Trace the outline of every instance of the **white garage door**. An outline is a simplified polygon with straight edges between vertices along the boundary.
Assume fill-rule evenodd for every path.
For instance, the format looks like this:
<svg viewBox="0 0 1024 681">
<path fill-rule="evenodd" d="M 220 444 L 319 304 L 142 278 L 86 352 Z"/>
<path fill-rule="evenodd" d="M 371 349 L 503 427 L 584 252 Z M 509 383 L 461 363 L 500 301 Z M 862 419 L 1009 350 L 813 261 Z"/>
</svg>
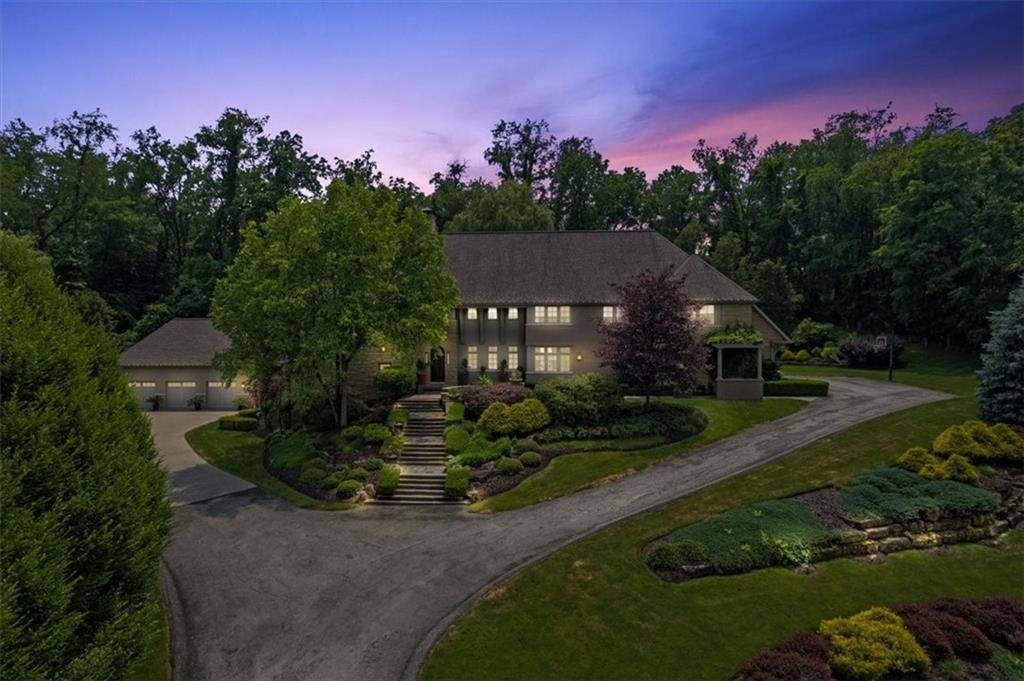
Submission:
<svg viewBox="0 0 1024 681">
<path fill-rule="evenodd" d="M 221 381 L 208 381 L 206 384 L 207 408 L 213 410 L 233 410 L 235 407 L 236 391 Z"/>
<path fill-rule="evenodd" d="M 190 408 L 188 404 L 188 400 L 197 394 L 196 381 L 167 381 L 166 403 L 169 409 L 183 409 Z"/>
<path fill-rule="evenodd" d="M 139 405 L 142 409 L 147 410 L 152 409 L 152 405 L 146 400 L 157 392 L 155 381 L 131 381 L 130 385 L 133 389 Z"/>
</svg>

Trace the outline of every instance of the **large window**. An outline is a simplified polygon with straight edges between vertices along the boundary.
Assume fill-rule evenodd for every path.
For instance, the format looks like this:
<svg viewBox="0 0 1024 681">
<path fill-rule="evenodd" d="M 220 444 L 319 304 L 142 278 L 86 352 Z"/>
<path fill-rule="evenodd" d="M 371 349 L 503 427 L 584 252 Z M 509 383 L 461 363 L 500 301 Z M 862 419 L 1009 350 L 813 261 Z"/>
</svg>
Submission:
<svg viewBox="0 0 1024 681">
<path fill-rule="evenodd" d="M 488 346 L 487 353 L 487 361 L 486 365 L 489 369 L 493 370 L 497 369 L 499 363 L 498 358 L 498 346 Z"/>
<path fill-rule="evenodd" d="M 602 311 L 602 319 L 607 322 L 620 321 L 621 319 L 621 311 L 619 306 L 603 306 Z"/>
<path fill-rule="evenodd" d="M 194 381 L 167 381 L 167 388 L 195 388 L 196 384 Z"/>
<path fill-rule="evenodd" d="M 570 306 L 535 306 L 535 322 L 538 324 L 567 324 L 571 322 Z"/>
<path fill-rule="evenodd" d="M 515 307 L 511 307 L 513 308 L 508 308 L 508 319 L 519 319 L 519 309 Z"/>
<path fill-rule="evenodd" d="M 713 305 L 701 305 L 697 311 L 697 317 L 700 322 L 705 325 L 710 326 L 716 324 L 716 307 Z"/>
<path fill-rule="evenodd" d="M 533 347 L 535 371 L 539 373 L 567 373 L 571 371 L 570 354 L 571 348 L 566 346 L 561 347 Z"/>
<path fill-rule="evenodd" d="M 516 370 L 519 366 L 519 359 L 518 346 L 509 346 L 507 353 L 507 360 L 510 370 Z"/>
<path fill-rule="evenodd" d="M 155 388 L 156 386 L 155 381 L 134 381 L 130 382 L 130 386 L 140 388 Z"/>
<path fill-rule="evenodd" d="M 478 312 L 477 308 L 467 308 L 467 319 L 472 320 L 476 320 L 478 317 Z"/>
<path fill-rule="evenodd" d="M 487 320 L 496 320 L 498 317 L 498 308 L 487 308 Z"/>
<path fill-rule="evenodd" d="M 467 359 L 469 370 L 476 370 L 479 368 L 478 351 L 477 346 L 467 346 Z"/>
</svg>

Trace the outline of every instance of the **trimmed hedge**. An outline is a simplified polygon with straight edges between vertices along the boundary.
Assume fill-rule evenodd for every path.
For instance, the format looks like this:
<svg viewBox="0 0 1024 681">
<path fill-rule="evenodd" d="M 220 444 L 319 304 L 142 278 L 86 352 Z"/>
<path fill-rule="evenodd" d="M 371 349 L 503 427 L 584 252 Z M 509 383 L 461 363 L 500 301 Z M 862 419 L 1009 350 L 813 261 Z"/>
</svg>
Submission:
<svg viewBox="0 0 1024 681">
<path fill-rule="evenodd" d="M 542 460 L 539 452 L 533 451 L 528 451 L 520 454 L 519 459 L 525 467 L 536 467 L 540 465 Z"/>
<path fill-rule="evenodd" d="M 448 427 L 445 432 L 445 453 L 456 455 L 464 452 L 470 441 L 470 434 L 462 425 L 454 425 Z"/>
<path fill-rule="evenodd" d="M 445 480 L 445 495 L 449 498 L 456 499 L 460 499 L 466 496 L 469 490 L 470 470 L 465 467 L 456 466 L 447 468 Z"/>
<path fill-rule="evenodd" d="M 398 466 L 387 464 L 382 467 L 377 480 L 376 490 L 376 494 L 380 496 L 390 496 L 394 494 L 399 484 L 401 472 Z"/>
<path fill-rule="evenodd" d="M 246 408 L 238 411 L 237 416 L 248 417 L 255 417 L 259 414 L 259 409 L 255 408 Z"/>
<path fill-rule="evenodd" d="M 764 386 L 764 397 L 792 397 L 817 396 L 822 397 L 827 396 L 829 389 L 828 381 L 811 380 L 783 379 L 776 381 L 765 381 Z"/>
<path fill-rule="evenodd" d="M 223 430 L 244 431 L 254 431 L 258 426 L 258 420 L 252 417 L 230 415 L 218 418 L 218 427 Z"/>
<path fill-rule="evenodd" d="M 453 402 L 448 402 L 446 409 L 445 420 L 447 424 L 457 424 L 462 422 L 465 417 L 465 405 L 459 402 Z"/>
<path fill-rule="evenodd" d="M 375 386 L 381 397 L 388 402 L 393 402 L 416 391 L 416 373 L 412 368 L 388 367 L 378 371 L 374 378 Z"/>
</svg>

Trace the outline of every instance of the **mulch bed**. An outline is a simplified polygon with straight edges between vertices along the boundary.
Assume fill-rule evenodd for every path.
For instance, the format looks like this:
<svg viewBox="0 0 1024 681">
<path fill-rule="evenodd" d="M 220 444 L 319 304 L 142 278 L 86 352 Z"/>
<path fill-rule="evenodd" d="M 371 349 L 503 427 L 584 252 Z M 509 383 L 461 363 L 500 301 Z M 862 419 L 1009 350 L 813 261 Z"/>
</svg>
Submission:
<svg viewBox="0 0 1024 681">
<path fill-rule="evenodd" d="M 793 500 L 806 505 L 818 521 L 827 529 L 840 531 L 852 528 L 843 520 L 841 510 L 841 501 L 842 495 L 840 490 L 833 487 L 829 487 L 792 497 Z"/>
<path fill-rule="evenodd" d="M 327 469 L 328 475 L 343 465 L 348 465 L 351 469 L 359 461 L 379 456 L 379 445 L 366 445 L 359 449 L 349 452 L 342 452 L 334 443 L 334 432 L 316 437 L 318 449 L 328 462 Z M 312 498 L 325 501 L 346 501 L 338 498 L 335 488 L 326 489 L 318 485 L 303 484 L 299 480 L 301 469 L 287 470 L 278 469 L 269 465 L 267 448 L 264 448 L 263 467 L 272 475 L 296 490 Z M 369 475 L 363 484 L 376 486 L 380 471 L 368 471 Z"/>
</svg>

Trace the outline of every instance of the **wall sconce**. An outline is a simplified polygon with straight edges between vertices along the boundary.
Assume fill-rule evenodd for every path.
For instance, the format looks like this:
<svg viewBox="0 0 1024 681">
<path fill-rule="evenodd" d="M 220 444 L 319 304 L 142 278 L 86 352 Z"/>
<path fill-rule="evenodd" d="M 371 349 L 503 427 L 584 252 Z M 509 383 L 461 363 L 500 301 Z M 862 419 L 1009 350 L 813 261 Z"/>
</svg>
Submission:
<svg viewBox="0 0 1024 681">
<path fill-rule="evenodd" d="M 386 346 L 382 346 L 381 345 L 380 350 L 384 354 L 387 350 Z"/>
<path fill-rule="evenodd" d="M 576 361 L 581 361 L 583 360 L 583 356 L 582 353 L 577 353 L 576 356 Z"/>
</svg>

